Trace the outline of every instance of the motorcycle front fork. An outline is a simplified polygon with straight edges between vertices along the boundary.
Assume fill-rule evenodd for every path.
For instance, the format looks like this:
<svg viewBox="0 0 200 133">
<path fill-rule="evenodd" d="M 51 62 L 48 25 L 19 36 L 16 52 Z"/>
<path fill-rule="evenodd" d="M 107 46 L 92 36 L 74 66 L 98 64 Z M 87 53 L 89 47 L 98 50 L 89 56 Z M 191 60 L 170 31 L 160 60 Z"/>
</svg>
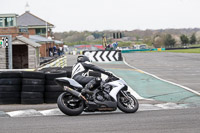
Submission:
<svg viewBox="0 0 200 133">
<path fill-rule="evenodd" d="M 129 92 L 125 92 L 122 90 L 119 92 L 124 96 L 123 100 L 129 100 L 129 96 L 126 94 Z"/>
</svg>

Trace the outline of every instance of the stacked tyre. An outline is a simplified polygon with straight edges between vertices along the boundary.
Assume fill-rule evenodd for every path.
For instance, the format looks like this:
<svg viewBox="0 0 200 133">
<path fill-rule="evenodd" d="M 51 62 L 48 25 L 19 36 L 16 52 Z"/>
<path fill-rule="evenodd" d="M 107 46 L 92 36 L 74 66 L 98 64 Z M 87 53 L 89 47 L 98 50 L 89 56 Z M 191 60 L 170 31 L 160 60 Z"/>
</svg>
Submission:
<svg viewBox="0 0 200 133">
<path fill-rule="evenodd" d="M 13 72 L 9 72 L 5 71 L 7 72 L 1 72 L 0 75 L 0 104 L 19 104 L 20 102 L 21 83 L 21 72 L 17 72 L 11 71 Z"/>
<path fill-rule="evenodd" d="M 45 82 L 45 74 L 42 72 L 37 72 L 23 71 L 22 74 L 22 83 L 21 100 L 21 104 L 40 104 L 44 103 L 44 96 L 45 84 L 44 86 Z"/>
<path fill-rule="evenodd" d="M 69 78 L 71 78 L 72 70 L 72 66 L 66 66 L 68 67 L 64 67 L 60 69 L 66 71 L 68 79 Z"/>
<path fill-rule="evenodd" d="M 45 103 L 56 103 L 57 101 L 58 96 L 63 92 L 63 88 L 56 84 L 54 80 L 55 78 L 62 77 L 67 77 L 67 75 L 66 71 L 56 71 L 56 73 L 46 73 L 45 76 L 45 83 L 46 81 L 44 97 Z"/>
</svg>

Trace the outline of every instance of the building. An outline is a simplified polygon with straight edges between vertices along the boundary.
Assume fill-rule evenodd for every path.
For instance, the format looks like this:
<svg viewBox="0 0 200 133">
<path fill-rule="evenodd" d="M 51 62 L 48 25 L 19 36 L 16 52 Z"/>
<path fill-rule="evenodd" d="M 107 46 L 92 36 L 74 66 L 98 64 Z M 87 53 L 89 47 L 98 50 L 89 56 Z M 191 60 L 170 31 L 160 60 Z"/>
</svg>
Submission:
<svg viewBox="0 0 200 133">
<path fill-rule="evenodd" d="M 38 66 L 39 62 L 39 57 L 48 57 L 50 54 L 50 49 L 56 46 L 57 48 L 62 47 L 63 47 L 63 42 L 51 39 L 53 34 L 52 33 L 52 28 L 54 28 L 54 25 L 34 15 L 28 11 L 25 12 L 25 13 L 19 16 L 16 14 L 0 14 L 0 35 L 10 35 L 12 36 L 13 44 L 12 58 L 15 59 L 19 59 L 20 61 L 19 57 L 21 57 L 19 50 L 16 49 L 20 48 L 24 50 L 21 51 L 25 56 L 21 58 L 25 60 L 24 61 L 20 63 L 15 61 L 13 61 L 13 68 L 33 68 Z M 1 54 L 0 61 L 4 62 L 0 64 L 3 64 L 1 65 L 0 65 L 0 69 L 6 69 L 8 65 L 2 65 L 6 62 L 8 62 L 7 56 L 4 57 L 8 50 L 6 52 L 6 49 L 1 49 Z M 29 60 L 35 62 L 33 63 L 29 62 Z M 29 53 L 32 51 L 31 55 Z M 33 54 L 33 50 L 34 52 L 36 54 Z M 0 39 L 1 41 L 1 36 Z"/>
<path fill-rule="evenodd" d="M 28 32 L 30 36 L 31 35 L 38 35 L 45 36 L 47 37 L 52 36 L 52 28 L 54 28 L 54 25 L 34 15 L 28 11 L 26 11 L 26 12 L 18 17 L 17 18 L 17 27 L 19 27 L 19 30 L 24 32 Z"/>
<path fill-rule="evenodd" d="M 31 35 L 30 34 L 29 39 L 37 43 L 41 44 L 40 51 L 40 56 L 43 57 L 48 57 L 49 55 L 50 50 L 48 49 L 53 48 L 54 44 L 55 46 L 54 40 L 46 38 L 42 36 L 36 35 Z"/>
<path fill-rule="evenodd" d="M 53 40 L 51 39 L 53 35 L 52 30 L 53 27 L 54 29 L 54 25 L 34 15 L 28 11 L 26 11 L 26 12 L 18 17 L 17 18 L 17 25 L 21 31 L 27 31 L 29 34 L 29 38 L 34 41 L 40 44 L 41 44 L 40 51 L 40 57 L 46 57 L 50 56 L 50 49 L 52 49 L 54 45 L 55 46 L 58 48 L 59 47 L 63 47 L 63 42 L 59 41 L 59 45 L 58 42 L 57 44 L 58 40 Z"/>
<path fill-rule="evenodd" d="M 13 64 L 13 69 L 22 69 L 26 68 L 33 69 L 39 67 L 40 65 L 39 49 L 41 45 L 23 36 L 16 36 L 13 41 L 12 43 L 13 57 L 14 57 Z"/>
<path fill-rule="evenodd" d="M 12 37 L 17 37 L 15 36 L 22 35 L 28 37 L 28 33 L 26 32 L 20 32 L 19 27 L 17 27 L 17 19 L 18 15 L 16 14 L 0 14 L 0 35 L 12 35 Z"/>
</svg>

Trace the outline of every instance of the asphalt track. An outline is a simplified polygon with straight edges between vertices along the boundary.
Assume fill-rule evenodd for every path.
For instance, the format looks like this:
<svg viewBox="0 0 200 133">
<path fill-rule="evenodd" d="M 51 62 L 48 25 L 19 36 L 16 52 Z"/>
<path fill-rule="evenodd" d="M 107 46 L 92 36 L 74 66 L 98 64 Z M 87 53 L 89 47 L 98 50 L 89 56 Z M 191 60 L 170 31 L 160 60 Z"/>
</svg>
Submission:
<svg viewBox="0 0 200 133">
<path fill-rule="evenodd" d="M 62 115 L 60 116 L 39 117 L 5 118 L 7 117 L 0 118 L 0 132 L 3 133 L 85 133 L 83 132 L 90 133 L 98 133 L 102 132 L 107 133 L 163 133 L 199 133 L 200 129 L 199 122 L 200 124 L 200 108 L 196 108 L 194 109 L 180 109 L 170 110 L 148 111 L 140 111 L 133 114 L 118 113 L 96 114 L 82 115 L 75 117 L 71 117 Z"/>
<path fill-rule="evenodd" d="M 199 133 L 200 129 L 199 122 L 200 124 L 200 109 L 198 106 L 195 108 L 182 109 L 178 109 L 168 110 L 170 109 L 153 111 L 152 110 L 144 111 L 139 111 L 133 114 L 125 114 L 121 112 L 117 112 L 93 114 L 85 114 L 75 117 L 71 117 L 63 115 L 50 116 L 30 117 L 27 116 L 14 118 L 12 117 L 0 117 L 0 133 L 30 133 L 28 132 L 35 133 L 56 133 L 54 132 L 61 133 L 68 133 L 91 132 L 89 133 L 98 132 L 105 132 L 109 133 L 114 132 L 123 133 L 125 132 L 130 133 L 134 132 L 139 133 L 150 133 L 161 132 L 168 133 L 177 132 L 186 133 L 190 132 L 195 133 Z M 103 65 L 105 69 L 110 69 L 114 71 L 118 70 L 119 68 L 126 71 L 131 68 L 119 62 L 115 64 L 109 64 L 96 63 L 100 66 Z M 68 56 L 73 60 L 68 60 L 68 65 L 73 65 L 76 61 L 76 56 Z M 11 110 L 14 109 L 18 109 L 19 107 L 17 105 L 13 107 L 6 107 Z M 135 53 L 127 55 L 129 58 L 133 56 L 133 58 Z M 131 69 L 131 73 L 133 72 L 139 72 Z M 49 108 L 54 107 L 56 105 L 49 106 Z M 32 107 L 35 108 L 40 109 L 40 107 Z M 163 68 L 157 67 L 161 70 Z M 48 107 L 42 107 L 47 109 Z M 28 106 L 31 108 L 31 105 Z M 128 74 L 130 73 L 128 70 Z M 147 72 L 151 73 L 150 71 Z"/>
<path fill-rule="evenodd" d="M 160 52 L 144 53 L 134 52 L 136 53 L 131 53 L 123 54 L 124 59 L 125 57 L 126 62 L 130 64 L 130 65 L 147 72 L 155 75 L 161 78 L 172 82 L 177 83 L 190 88 L 198 92 L 200 92 L 200 54 L 190 53 L 174 53 Z"/>
</svg>

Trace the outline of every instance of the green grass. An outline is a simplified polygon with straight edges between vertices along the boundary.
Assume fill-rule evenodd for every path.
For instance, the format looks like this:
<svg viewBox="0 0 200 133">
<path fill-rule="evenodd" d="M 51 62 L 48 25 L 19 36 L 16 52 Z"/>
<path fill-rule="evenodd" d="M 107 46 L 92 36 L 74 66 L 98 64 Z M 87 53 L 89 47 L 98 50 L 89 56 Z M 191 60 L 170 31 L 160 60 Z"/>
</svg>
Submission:
<svg viewBox="0 0 200 133">
<path fill-rule="evenodd" d="M 198 49 L 188 49 L 174 50 L 166 50 L 162 52 L 169 52 L 182 53 L 200 53 L 200 48 L 196 48 Z"/>
<path fill-rule="evenodd" d="M 194 45 L 189 45 L 189 47 L 200 47 L 200 44 L 192 44 Z"/>
</svg>

